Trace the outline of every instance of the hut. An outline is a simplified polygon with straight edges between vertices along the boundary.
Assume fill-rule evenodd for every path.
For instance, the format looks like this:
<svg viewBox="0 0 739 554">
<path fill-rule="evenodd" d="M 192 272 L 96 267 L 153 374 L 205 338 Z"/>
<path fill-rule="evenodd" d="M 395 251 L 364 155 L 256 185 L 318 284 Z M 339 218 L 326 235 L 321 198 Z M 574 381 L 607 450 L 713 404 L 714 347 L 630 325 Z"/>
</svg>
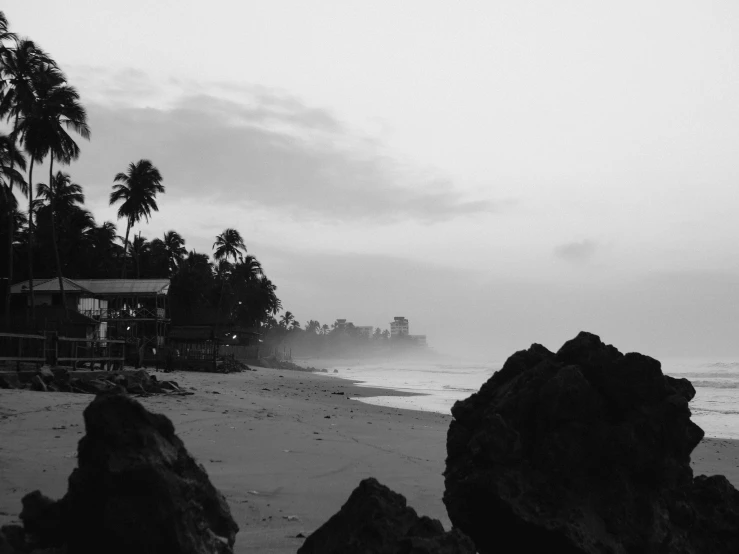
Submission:
<svg viewBox="0 0 739 554">
<path fill-rule="evenodd" d="M 216 362 L 218 354 L 219 339 L 215 335 L 214 328 L 210 326 L 171 326 L 167 340 L 166 355 L 171 357 L 171 364 L 173 369 L 187 369 L 211 371 L 216 371 Z"/>
</svg>

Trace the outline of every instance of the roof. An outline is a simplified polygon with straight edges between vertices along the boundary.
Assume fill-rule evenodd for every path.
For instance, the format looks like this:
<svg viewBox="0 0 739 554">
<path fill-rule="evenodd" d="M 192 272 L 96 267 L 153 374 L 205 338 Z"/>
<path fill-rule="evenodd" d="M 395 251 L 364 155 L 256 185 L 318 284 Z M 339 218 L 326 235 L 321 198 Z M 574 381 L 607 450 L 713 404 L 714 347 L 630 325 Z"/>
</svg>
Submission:
<svg viewBox="0 0 739 554">
<path fill-rule="evenodd" d="M 112 295 L 110 296 L 129 295 L 146 296 L 167 295 L 170 283 L 170 279 L 73 279 L 63 278 L 65 292 L 80 293 L 86 293 L 98 296 Z M 43 292 L 59 292 L 58 278 L 33 280 L 34 291 Z M 18 294 L 25 293 L 29 286 L 29 280 L 11 285 L 11 294 Z"/>
<path fill-rule="evenodd" d="M 171 327 L 168 336 L 169 340 L 197 341 L 214 340 L 214 329 L 210 326 L 180 326 L 178 327 Z"/>
<path fill-rule="evenodd" d="M 123 295 L 127 294 L 144 295 L 167 295 L 170 284 L 170 279 L 75 279 L 74 281 L 94 294 L 99 295 Z"/>
<path fill-rule="evenodd" d="M 59 292 L 59 287 L 58 278 L 54 277 L 55 278 L 35 279 L 33 281 L 34 292 Z M 63 277 L 65 292 L 88 292 L 84 288 L 74 281 Z M 16 283 L 11 286 L 11 293 L 14 294 L 25 293 L 28 289 L 29 285 L 29 281 L 24 281 L 22 282 Z"/>
</svg>

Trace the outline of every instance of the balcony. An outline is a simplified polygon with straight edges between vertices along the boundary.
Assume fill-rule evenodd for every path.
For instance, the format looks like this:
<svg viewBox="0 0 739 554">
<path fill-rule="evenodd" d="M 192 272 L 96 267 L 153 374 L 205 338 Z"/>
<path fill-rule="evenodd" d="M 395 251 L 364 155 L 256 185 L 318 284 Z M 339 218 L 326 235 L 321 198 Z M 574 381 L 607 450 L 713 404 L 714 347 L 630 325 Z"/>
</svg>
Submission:
<svg viewBox="0 0 739 554">
<path fill-rule="evenodd" d="M 165 308 L 150 308 L 142 307 L 140 308 L 112 309 L 108 308 L 89 310 L 83 310 L 79 312 L 88 317 L 101 321 L 117 321 L 136 320 L 140 321 L 147 320 L 158 320 L 167 321 Z"/>
</svg>

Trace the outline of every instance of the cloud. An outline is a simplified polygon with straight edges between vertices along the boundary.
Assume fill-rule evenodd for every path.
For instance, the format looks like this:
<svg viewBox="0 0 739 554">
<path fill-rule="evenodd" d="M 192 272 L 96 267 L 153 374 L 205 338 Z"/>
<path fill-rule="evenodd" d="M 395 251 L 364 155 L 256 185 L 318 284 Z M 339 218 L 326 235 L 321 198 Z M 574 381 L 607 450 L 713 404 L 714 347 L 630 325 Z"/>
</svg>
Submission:
<svg viewBox="0 0 739 554">
<path fill-rule="evenodd" d="M 597 244 L 590 240 L 581 240 L 583 241 L 566 243 L 558 246 L 554 249 L 555 256 L 565 261 L 573 263 L 583 263 L 587 262 L 596 254 Z"/>
<path fill-rule="evenodd" d="M 307 106 L 298 99 L 263 87 L 200 87 L 154 108 L 143 100 L 142 75 L 135 73 L 117 75 L 123 83 L 132 82 L 131 103 L 121 102 L 123 85 L 111 88 L 110 101 L 105 103 L 97 92 L 87 107 L 94 140 L 83 147 L 83 155 L 75 165 L 74 174 L 84 183 L 107 183 L 130 162 L 143 158 L 150 159 L 162 172 L 168 194 L 245 206 L 257 205 L 282 211 L 296 217 L 341 221 L 370 220 L 381 223 L 410 219 L 426 222 L 442 221 L 465 215 L 497 213 L 511 202 L 464 198 L 446 176 L 405 165 L 384 152 L 382 145 L 353 133 L 329 111 Z M 160 100 L 166 93 L 153 88 L 153 92 Z M 169 83 L 174 87 L 182 87 L 183 83 Z"/>
</svg>

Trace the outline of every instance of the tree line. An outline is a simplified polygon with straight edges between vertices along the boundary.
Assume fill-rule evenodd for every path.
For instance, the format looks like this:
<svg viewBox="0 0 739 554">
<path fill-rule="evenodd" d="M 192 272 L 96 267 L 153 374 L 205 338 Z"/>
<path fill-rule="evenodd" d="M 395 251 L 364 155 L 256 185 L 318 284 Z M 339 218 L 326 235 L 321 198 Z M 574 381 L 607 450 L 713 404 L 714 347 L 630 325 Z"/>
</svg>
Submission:
<svg viewBox="0 0 739 554">
<path fill-rule="evenodd" d="M 35 303 L 33 278 L 57 276 L 63 306 L 67 306 L 63 278 L 170 278 L 171 316 L 174 324 L 212 323 L 257 326 L 275 316 L 281 308 L 275 285 L 267 278 L 259 261 L 247 252 L 245 242 L 237 230 L 228 228 L 214 238 L 213 257 L 187 249 L 185 239 L 173 229 L 151 240 L 140 233 L 131 235 L 132 228 L 159 210 L 157 198 L 166 192 L 161 173 L 150 160 L 140 159 L 112 177 L 109 205 L 118 206 L 117 217 L 125 223 L 125 233 L 121 238 L 116 223 L 108 221 L 99 224 L 85 205 L 84 187 L 58 167 L 69 165 L 80 156 L 79 139 L 90 140 L 91 132 L 79 94 L 54 59 L 32 40 L 11 32 L 5 14 L 0 11 L 0 118 L 6 125 L 5 133 L 0 132 L 0 243 L 7 254 L 0 257 L 0 273 L 6 276 L 4 308 L 7 326 L 11 325 L 11 306 L 10 283 L 29 280 L 30 311 L 28 315 L 32 322 Z M 48 163 L 48 178 L 34 181 L 44 163 Z M 22 206 L 17 197 L 26 198 Z"/>
<path fill-rule="evenodd" d="M 300 323 L 290 311 L 286 311 L 281 317 L 268 316 L 263 325 L 264 335 L 264 348 L 267 353 L 272 349 L 290 348 L 296 356 L 332 356 L 366 354 L 370 354 L 387 349 L 390 345 L 390 331 L 386 329 L 375 328 L 371 334 L 357 328 L 353 323 L 336 320 L 331 325 L 323 324 L 316 320 L 309 320 L 302 328 Z"/>
</svg>

